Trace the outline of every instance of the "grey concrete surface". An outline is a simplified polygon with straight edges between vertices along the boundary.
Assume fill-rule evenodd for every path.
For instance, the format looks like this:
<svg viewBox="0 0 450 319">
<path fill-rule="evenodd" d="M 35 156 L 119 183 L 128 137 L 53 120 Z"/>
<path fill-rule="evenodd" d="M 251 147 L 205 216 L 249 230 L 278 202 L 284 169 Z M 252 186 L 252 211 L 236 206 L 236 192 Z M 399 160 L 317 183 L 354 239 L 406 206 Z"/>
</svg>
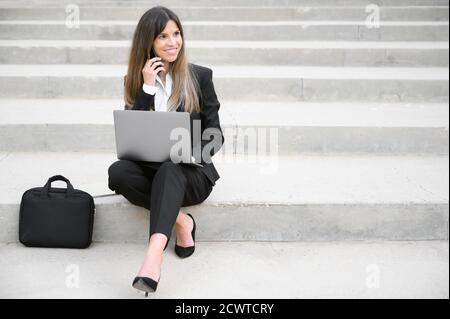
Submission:
<svg viewBox="0 0 450 319">
<path fill-rule="evenodd" d="M 170 7 L 182 21 L 199 20 L 211 20 L 228 21 L 232 20 L 261 21 L 271 20 L 275 17 L 280 20 L 288 21 L 293 20 L 333 20 L 342 21 L 349 20 L 358 21 L 367 19 L 367 13 L 364 6 L 356 7 L 234 7 L 207 7 L 186 6 L 182 7 Z M 448 7 L 442 6 L 434 7 L 380 7 L 380 14 L 384 21 L 449 21 Z M 135 7 L 80 7 L 80 19 L 85 20 L 138 20 L 151 6 Z M 0 12 L 0 20 L 65 20 L 67 16 L 64 6 L 59 7 L 33 8 L 3 8 Z"/>
<path fill-rule="evenodd" d="M 185 41 L 191 61 L 213 68 L 215 87 L 222 105 L 221 116 L 225 128 L 232 128 L 223 149 L 213 158 L 221 176 L 209 198 L 200 205 L 181 208 L 195 216 L 198 226 L 196 255 L 181 262 L 173 253 L 173 239 L 165 256 L 158 298 L 448 298 L 449 179 L 448 143 L 448 0 L 198 0 L 194 1 L 168 0 L 159 2 L 180 11 L 185 27 Z M 143 256 L 148 233 L 149 213 L 107 188 L 107 167 L 114 161 L 111 118 L 103 113 L 121 105 L 126 55 L 138 17 L 149 1 L 76 1 L 81 10 L 81 25 L 78 30 L 65 27 L 66 7 L 73 0 L 0 0 L 0 259 L 0 298 L 142 298 L 131 286 Z M 95 196 L 94 244 L 86 250 L 30 249 L 18 244 L 18 215 L 21 196 L 26 189 L 43 185 L 50 176 L 60 173 L 70 178 L 76 188 L 86 190 Z M 279 156 L 228 156 L 226 151 L 241 154 L 235 143 L 242 134 L 236 128 L 265 128 L 275 126 L 279 134 Z M 365 25 L 367 4 L 381 5 L 381 28 L 369 28 Z M 88 147 L 95 152 L 64 153 Z M 33 152 L 1 152 L 6 144 L 8 150 Z"/>
<path fill-rule="evenodd" d="M 448 68 L 385 68 L 325 67 L 249 66 L 245 67 L 231 66 L 210 66 L 214 72 L 214 84 L 219 98 L 227 100 L 255 101 L 259 100 L 272 101 L 287 101 L 334 101 L 421 102 L 448 102 Z M 0 65 L 0 92 L 3 98 L 81 98 L 119 98 L 123 96 L 123 77 L 126 73 L 125 66 L 117 65 L 27 65 Z"/>
<path fill-rule="evenodd" d="M 381 22 L 381 28 L 368 28 L 364 21 L 255 21 L 190 21 L 183 24 L 186 40 L 208 40 L 285 41 L 289 40 L 302 41 L 403 41 L 449 41 L 448 31 L 449 25 L 448 21 Z M 0 21 L 0 39 L 7 40 L 23 39 L 62 40 L 127 40 L 132 38 L 137 22 L 133 20 L 129 21 L 80 21 L 80 28 L 66 27 L 66 21 L 49 21 L 17 20 L 12 21 Z"/>
<path fill-rule="evenodd" d="M 276 41 L 262 41 L 254 43 L 225 41 L 191 41 L 186 43 L 187 56 L 192 63 L 207 65 L 231 64 L 236 65 L 286 65 L 309 66 L 339 66 L 400 67 L 448 67 L 448 42 L 380 42 L 358 42 L 328 43 L 324 45 L 320 43 L 301 41 L 289 43 Z M 16 40 L 0 40 L 0 63 L 5 64 L 119 64 L 123 65 L 127 63 L 130 44 L 126 41 L 78 41 L 72 40 L 50 41 Z"/>
<path fill-rule="evenodd" d="M 165 253 L 161 270 L 161 278 L 156 293 L 149 295 L 151 299 L 166 298 L 276 298 L 449 298 L 449 254 L 448 242 L 366 242 L 318 243 L 198 242 L 194 255 L 182 261 L 174 254 L 172 242 Z M 0 298 L 143 298 L 143 294 L 130 286 L 138 271 L 145 252 L 145 242 L 137 244 L 94 244 L 86 250 L 28 248 L 18 244 L 0 245 Z"/>
<path fill-rule="evenodd" d="M 193 6 L 223 7 L 232 6 L 244 7 L 249 6 L 269 6 L 271 7 L 286 6 L 365 6 L 371 3 L 381 6 L 449 6 L 449 0 L 248 0 L 244 1 L 236 0 L 230 0 L 226 2 L 219 0 L 197 0 Z M 71 0 L 2 0 L 0 3 L 1 7 L 33 7 L 38 6 L 51 7 L 60 6 L 72 3 Z M 98 1 L 84 0 L 79 0 L 77 3 L 84 7 L 92 7 L 117 6 L 121 7 L 134 6 L 148 6 L 147 0 L 102 0 Z M 187 0 L 162 0 L 158 3 L 168 6 L 186 6 Z"/>
<path fill-rule="evenodd" d="M 250 102 L 222 101 L 219 114 L 226 141 L 243 141 L 244 137 L 254 137 L 256 141 L 265 137 L 268 142 L 270 135 L 277 134 L 278 154 L 301 154 L 306 152 L 329 153 L 362 152 L 376 154 L 448 154 L 448 104 L 414 103 L 316 103 Z M 0 151 L 115 151 L 115 139 L 112 112 L 116 109 L 123 109 L 123 102 L 119 100 L 104 100 L 0 99 Z M 248 154 L 253 148 L 246 144 L 242 150 L 235 147 L 227 148 L 227 154 Z"/>
<path fill-rule="evenodd" d="M 209 45 L 210 46 L 188 48 L 188 55 L 191 62 L 197 64 L 206 65 L 222 63 L 229 61 L 236 65 L 288 65 L 292 64 L 308 66 L 388 66 L 421 67 L 428 66 L 433 67 L 448 66 L 448 49 L 429 49 L 424 45 L 423 49 L 397 49 L 369 48 L 363 49 L 341 48 L 330 49 L 324 48 L 286 48 L 282 47 L 266 48 L 227 48 L 223 49 Z M 126 64 L 129 48 L 123 47 L 119 43 L 117 47 L 75 47 L 70 43 L 59 46 L 33 46 L 26 43 L 17 43 L 17 47 L 11 45 L 15 40 L 5 40 L 0 42 L 0 63 L 9 64 L 92 64 Z"/>
<path fill-rule="evenodd" d="M 254 78 L 287 79 L 342 79 L 403 80 L 449 80 L 448 68 L 441 67 L 431 68 L 398 68 L 394 67 L 390 68 L 364 67 L 318 67 L 296 66 L 249 66 L 244 69 L 241 66 L 229 65 L 206 66 L 213 70 L 215 78 Z M 40 65 L 11 65 L 5 64 L 0 66 L 1 76 L 8 77 L 20 77 L 24 76 L 33 77 L 57 77 L 62 75 L 77 77 L 83 76 L 88 77 L 107 77 L 122 76 L 126 73 L 127 65 Z M 273 72 L 276 67 L 278 72 Z"/>
<path fill-rule="evenodd" d="M 209 197 L 202 204 L 183 208 L 199 218 L 199 240 L 241 240 L 320 241 L 377 239 L 390 240 L 415 240 L 448 239 L 448 157 L 442 157 L 322 156 L 302 156 L 273 158 L 249 157 L 223 158 L 217 155 L 213 158 L 221 176 Z M 114 154 L 85 153 L 2 153 L 0 173 L 9 183 L 0 184 L 1 219 L 0 242 L 17 242 L 19 204 L 23 193 L 29 188 L 43 186 L 51 175 L 62 174 L 71 180 L 75 188 L 84 190 L 95 196 L 114 194 L 108 187 L 108 167 L 116 160 Z M 148 210 L 132 205 L 121 194 L 110 197 L 96 197 L 97 210 L 94 235 L 96 241 L 128 242 L 143 239 L 148 231 L 149 216 Z M 64 183 L 58 182 L 52 187 L 65 187 Z M 250 187 L 237 187 L 250 182 Z"/>
<path fill-rule="evenodd" d="M 393 48 L 371 45 L 356 47 L 348 47 L 324 48 L 319 45 L 315 47 L 309 45 L 287 48 L 274 42 L 264 47 L 247 48 L 248 42 L 239 46 L 232 46 L 224 47 L 223 42 L 216 44 L 212 41 L 201 46 L 187 47 L 187 54 L 192 63 L 204 65 L 216 65 L 225 64 L 231 60 L 236 65 L 278 65 L 319 66 L 365 66 L 390 67 L 394 66 L 411 67 L 431 67 L 448 66 L 448 42 L 437 42 L 446 45 L 438 46 L 432 42 L 422 42 L 411 48 Z M 129 48 L 122 45 L 122 41 L 94 41 L 92 42 L 108 42 L 108 46 L 103 46 L 99 43 L 95 46 L 89 46 L 88 41 L 64 41 L 41 43 L 33 41 L 2 40 L 0 44 L 0 63 L 9 64 L 127 64 Z"/>
<path fill-rule="evenodd" d="M 267 126 L 323 126 L 398 127 L 448 127 L 449 123 L 448 114 L 449 114 L 448 103 L 395 103 L 343 102 L 318 103 L 300 102 L 276 102 L 254 101 L 245 102 L 224 100 L 220 102 L 219 116 L 221 121 L 224 125 Z M 120 99 L 97 99 L 0 99 L 0 125 L 27 124 L 113 124 L 112 111 L 124 109 L 124 102 Z M 284 117 L 279 114 L 285 114 L 290 115 Z"/>
<path fill-rule="evenodd" d="M 343 204 L 367 202 L 372 203 L 446 203 L 448 199 L 448 156 L 385 156 L 352 154 L 327 156 L 317 155 L 285 156 L 223 156 L 218 153 L 212 158 L 223 178 L 218 181 L 209 200 L 231 203 L 291 204 L 310 203 L 339 203 Z M 66 174 L 81 188 L 85 188 L 97 195 L 105 194 L 107 187 L 107 169 L 117 158 L 115 153 L 85 152 L 15 152 L 1 154 L 1 164 L 0 170 L 4 179 L 9 182 L 1 185 L 0 199 L 1 203 L 19 203 L 22 191 L 45 182 L 52 172 Z M 243 188 L 237 193 L 233 185 L 242 185 L 242 179 L 252 182 L 252 187 Z M 236 173 L 237 169 L 247 174 Z M 270 179 L 270 184 L 261 182 Z M 39 163 L 39 170 L 33 167 Z"/>
</svg>

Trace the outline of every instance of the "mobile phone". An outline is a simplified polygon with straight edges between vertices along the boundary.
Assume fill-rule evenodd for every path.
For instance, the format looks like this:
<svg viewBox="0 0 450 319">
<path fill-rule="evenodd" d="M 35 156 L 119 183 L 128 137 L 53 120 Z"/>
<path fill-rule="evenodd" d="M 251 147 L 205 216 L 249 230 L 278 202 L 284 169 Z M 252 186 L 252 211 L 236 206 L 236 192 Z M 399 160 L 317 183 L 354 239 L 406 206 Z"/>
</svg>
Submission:
<svg viewBox="0 0 450 319">
<path fill-rule="evenodd" d="M 154 50 L 153 47 L 152 47 L 150 51 L 150 54 L 148 56 L 149 59 L 151 59 L 155 57 L 157 57 L 157 55 L 156 55 Z"/>
<path fill-rule="evenodd" d="M 154 50 L 153 47 L 152 47 L 150 51 L 149 57 L 147 58 L 151 59 L 155 57 L 157 57 L 157 55 L 156 55 Z M 159 74 L 161 71 L 158 72 L 158 73 Z"/>
</svg>

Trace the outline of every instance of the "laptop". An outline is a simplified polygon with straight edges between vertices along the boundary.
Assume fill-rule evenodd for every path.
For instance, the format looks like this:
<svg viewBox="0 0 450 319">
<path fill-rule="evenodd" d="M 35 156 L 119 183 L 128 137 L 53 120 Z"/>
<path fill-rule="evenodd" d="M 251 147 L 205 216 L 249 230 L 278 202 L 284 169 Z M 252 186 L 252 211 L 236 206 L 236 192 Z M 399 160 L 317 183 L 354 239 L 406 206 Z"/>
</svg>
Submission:
<svg viewBox="0 0 450 319">
<path fill-rule="evenodd" d="M 193 155 L 192 138 L 190 112 L 170 112 L 115 110 L 113 112 L 117 155 L 118 159 L 153 162 L 161 162 L 172 161 L 170 154 L 175 154 L 175 162 L 201 167 L 203 166 L 200 159 L 196 159 Z M 175 129 L 174 134 L 171 139 L 171 133 Z M 183 149 L 181 151 L 181 145 L 183 145 Z"/>
</svg>

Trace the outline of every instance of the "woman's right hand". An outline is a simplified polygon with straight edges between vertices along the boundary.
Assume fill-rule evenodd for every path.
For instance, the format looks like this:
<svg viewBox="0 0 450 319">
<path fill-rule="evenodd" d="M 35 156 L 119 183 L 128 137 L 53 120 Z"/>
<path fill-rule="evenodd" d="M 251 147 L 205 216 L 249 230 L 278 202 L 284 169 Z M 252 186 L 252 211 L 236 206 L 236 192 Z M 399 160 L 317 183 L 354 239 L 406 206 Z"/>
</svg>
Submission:
<svg viewBox="0 0 450 319">
<path fill-rule="evenodd" d="M 161 62 L 161 57 L 155 57 L 151 59 L 148 59 L 144 66 L 142 70 L 143 77 L 144 79 L 144 83 L 150 86 L 155 86 L 156 78 L 158 72 L 163 71 L 165 72 L 165 69 L 161 66 L 165 65 Z"/>
</svg>

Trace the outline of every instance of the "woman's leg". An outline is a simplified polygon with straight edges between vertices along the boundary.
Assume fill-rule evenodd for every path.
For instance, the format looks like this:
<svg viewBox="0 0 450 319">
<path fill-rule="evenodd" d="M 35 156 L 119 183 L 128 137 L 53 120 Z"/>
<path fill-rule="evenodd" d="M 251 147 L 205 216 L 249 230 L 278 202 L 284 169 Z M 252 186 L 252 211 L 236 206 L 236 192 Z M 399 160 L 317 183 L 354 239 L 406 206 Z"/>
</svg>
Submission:
<svg viewBox="0 0 450 319">
<path fill-rule="evenodd" d="M 185 166 L 183 172 L 190 182 L 187 186 L 185 192 L 185 197 L 183 201 L 183 207 L 199 204 L 205 200 L 211 193 L 213 186 L 202 172 L 196 168 L 191 166 Z M 176 245 L 183 247 L 190 247 L 194 245 L 194 241 L 192 237 L 192 232 L 194 224 L 193 219 L 180 210 L 175 223 L 176 237 Z"/>
<path fill-rule="evenodd" d="M 118 194 L 122 194 L 125 198 L 133 204 L 145 208 L 150 209 L 150 197 L 153 177 L 152 172 L 147 170 L 145 171 L 135 162 L 127 160 L 120 160 L 113 163 L 108 169 L 109 181 L 108 179 L 110 189 Z"/>
<path fill-rule="evenodd" d="M 190 206 L 198 204 L 202 202 L 208 197 L 212 190 L 212 186 L 202 172 L 193 166 L 175 164 L 171 162 L 166 162 L 162 164 L 157 171 L 143 167 L 132 161 L 124 160 L 119 160 L 112 164 L 108 169 L 109 179 L 109 188 L 117 193 L 122 195 L 133 204 L 150 210 L 150 236 L 156 232 L 164 234 L 168 238 L 170 238 L 172 228 L 177 220 L 181 206 Z"/>
<path fill-rule="evenodd" d="M 169 238 L 180 212 L 179 208 L 198 204 L 204 201 L 210 194 L 212 190 L 212 186 L 205 175 L 199 170 L 192 166 L 175 164 L 171 162 L 164 162 L 156 173 L 152 183 L 151 206 L 151 215 L 150 236 L 156 233 L 160 233 L 164 234 Z"/>
<path fill-rule="evenodd" d="M 156 171 L 140 165 L 133 161 L 119 160 L 112 164 L 108 169 L 109 179 L 109 188 L 118 194 L 122 194 L 125 198 L 133 204 L 150 210 L 152 183 Z M 160 234 L 156 234 L 150 238 L 145 260 L 138 275 L 143 276 L 158 280 L 159 276 L 160 268 L 162 261 L 163 251 L 167 241 L 166 235 Z"/>
<path fill-rule="evenodd" d="M 194 223 L 187 215 L 180 212 L 180 206 L 189 206 L 201 203 L 208 197 L 212 190 L 212 186 L 202 172 L 195 167 L 167 162 L 163 163 L 156 172 L 145 168 L 132 161 L 121 160 L 112 164 L 109 169 L 109 187 L 125 197 L 133 204 L 150 209 L 150 238 L 147 253 L 138 276 L 143 276 L 158 280 L 164 247 L 170 238 L 172 228 L 176 222 L 178 244 L 183 247 L 192 246 L 193 242 L 190 234 Z"/>
<path fill-rule="evenodd" d="M 212 190 L 212 186 L 202 172 L 194 167 L 166 162 L 160 166 L 153 179 L 151 196 L 150 239 L 148 250 L 140 271 L 138 275 L 151 278 L 158 281 L 160 274 L 160 265 L 158 268 L 158 263 L 162 258 L 163 247 L 161 243 L 163 239 L 170 240 L 171 232 L 177 220 L 181 222 L 179 230 L 185 238 L 187 233 L 185 219 L 179 216 L 185 216 L 190 219 L 187 215 L 180 213 L 181 206 L 189 206 L 201 203 L 208 197 Z M 189 230 L 189 237 L 192 230 L 192 226 Z"/>
</svg>

